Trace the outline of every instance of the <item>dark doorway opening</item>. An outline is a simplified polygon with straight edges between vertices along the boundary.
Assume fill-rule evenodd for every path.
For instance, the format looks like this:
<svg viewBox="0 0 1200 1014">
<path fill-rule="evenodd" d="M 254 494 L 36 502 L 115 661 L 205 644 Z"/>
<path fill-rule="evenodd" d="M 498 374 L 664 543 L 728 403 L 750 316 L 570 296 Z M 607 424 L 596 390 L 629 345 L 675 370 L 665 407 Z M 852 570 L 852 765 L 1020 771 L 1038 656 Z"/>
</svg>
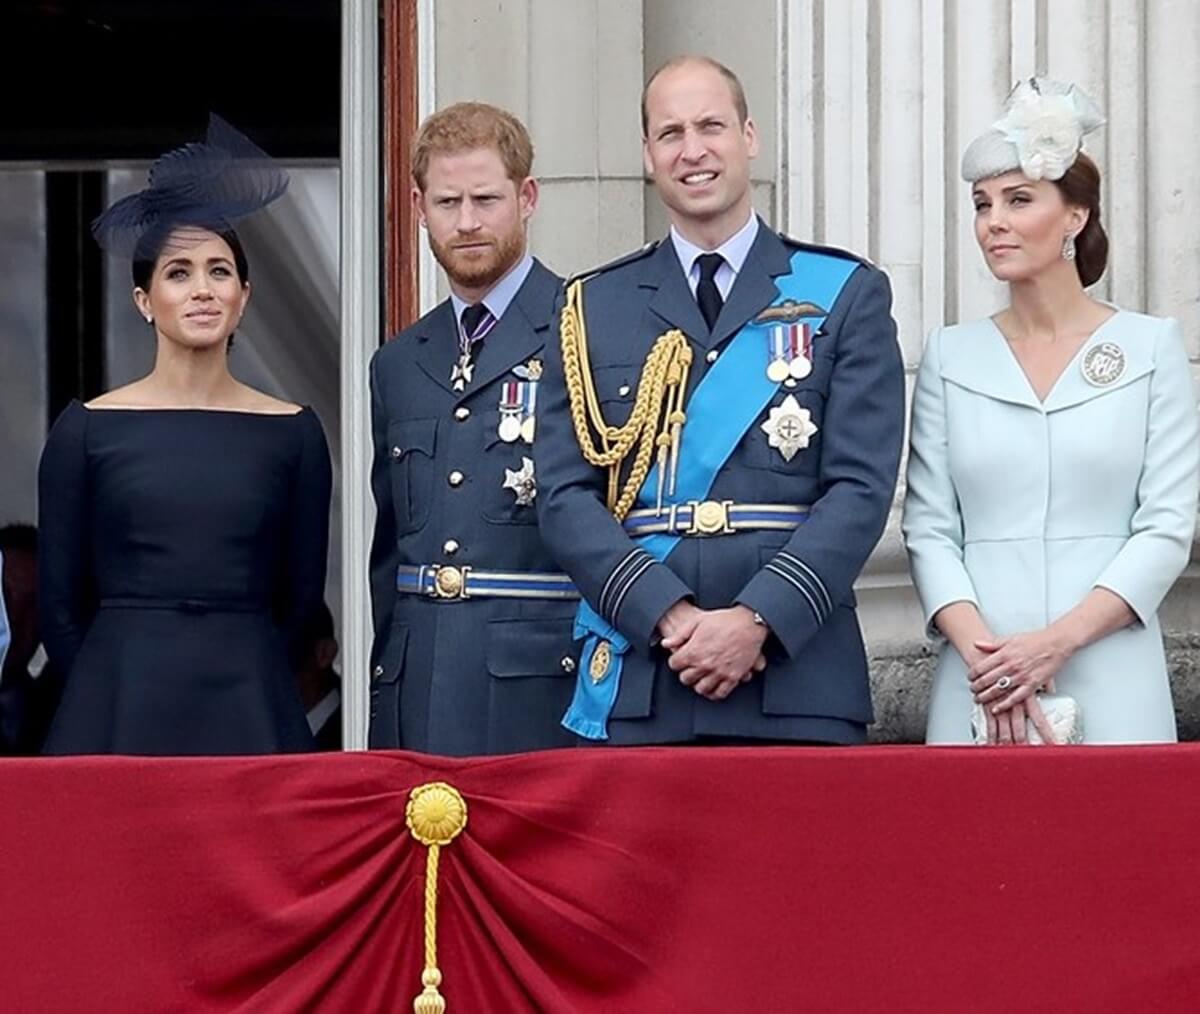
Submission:
<svg viewBox="0 0 1200 1014">
<path fill-rule="evenodd" d="M 15 164 L 45 170 L 46 416 L 52 421 L 72 398 L 93 398 L 105 385 L 106 336 L 102 253 L 90 238 L 89 224 L 106 203 L 105 171 L 114 165 L 151 159 L 169 149 L 203 136 L 209 112 L 219 113 L 276 157 L 285 160 L 335 161 L 339 154 L 340 82 L 340 5 L 338 0 L 207 0 L 202 5 L 168 0 L 9 0 L 0 14 L 0 89 L 11 98 L 0 121 L 0 170 Z"/>
<path fill-rule="evenodd" d="M 131 160 L 148 158 L 196 137 L 212 111 L 224 116 L 278 158 L 337 158 L 340 105 L 340 5 L 338 0 L 206 0 L 202 4 L 171 0 L 7 0 L 0 15 L 0 87 L 8 98 L 0 129 L 0 160 Z"/>
</svg>

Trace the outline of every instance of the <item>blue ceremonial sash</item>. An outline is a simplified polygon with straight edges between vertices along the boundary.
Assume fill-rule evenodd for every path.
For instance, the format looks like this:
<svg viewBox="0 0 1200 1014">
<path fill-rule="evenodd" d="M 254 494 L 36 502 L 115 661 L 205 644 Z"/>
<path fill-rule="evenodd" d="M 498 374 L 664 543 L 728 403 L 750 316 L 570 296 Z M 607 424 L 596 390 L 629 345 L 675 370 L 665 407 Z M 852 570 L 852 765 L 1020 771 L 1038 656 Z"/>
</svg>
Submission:
<svg viewBox="0 0 1200 1014">
<path fill-rule="evenodd" d="M 682 433 L 675 493 L 663 502 L 664 511 L 672 504 L 706 500 L 718 473 L 780 387 L 767 377 L 768 349 L 763 330 L 776 322 L 748 322 L 733 338 L 695 390 L 688 403 Z M 607 740 L 607 722 L 619 693 L 621 670 L 630 643 L 583 599 L 575 617 L 574 638 L 584 640 L 573 699 L 561 724 L 586 739 Z M 795 318 L 810 324 L 815 334 L 859 262 L 808 250 L 798 250 L 790 257 L 791 272 L 775 279 L 779 300 L 773 306 L 814 302 L 824 312 Z M 656 533 L 632 540 L 658 560 L 664 562 L 682 536 L 675 533 Z M 639 491 L 638 506 L 655 507 L 660 466 L 654 465 Z M 595 658 L 606 642 L 608 658 Z"/>
</svg>

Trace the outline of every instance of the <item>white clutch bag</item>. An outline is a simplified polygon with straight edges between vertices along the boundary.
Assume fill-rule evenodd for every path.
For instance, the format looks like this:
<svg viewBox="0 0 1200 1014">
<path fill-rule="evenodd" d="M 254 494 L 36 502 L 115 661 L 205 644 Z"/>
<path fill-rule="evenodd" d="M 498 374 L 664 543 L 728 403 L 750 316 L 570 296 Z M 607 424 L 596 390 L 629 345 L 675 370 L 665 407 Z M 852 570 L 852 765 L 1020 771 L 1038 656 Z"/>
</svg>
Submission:
<svg viewBox="0 0 1200 1014">
<path fill-rule="evenodd" d="M 1066 694 L 1052 693 L 1040 693 L 1036 698 L 1054 734 L 1054 741 L 1060 745 L 1079 743 L 1083 740 L 1083 728 L 1081 711 L 1076 699 Z M 983 705 L 976 703 L 972 710 L 971 725 L 975 745 L 985 745 L 987 741 L 987 723 Z M 1043 740 L 1035 725 L 1027 719 L 1026 734 L 1028 742 L 1035 745 L 1043 744 Z"/>
</svg>

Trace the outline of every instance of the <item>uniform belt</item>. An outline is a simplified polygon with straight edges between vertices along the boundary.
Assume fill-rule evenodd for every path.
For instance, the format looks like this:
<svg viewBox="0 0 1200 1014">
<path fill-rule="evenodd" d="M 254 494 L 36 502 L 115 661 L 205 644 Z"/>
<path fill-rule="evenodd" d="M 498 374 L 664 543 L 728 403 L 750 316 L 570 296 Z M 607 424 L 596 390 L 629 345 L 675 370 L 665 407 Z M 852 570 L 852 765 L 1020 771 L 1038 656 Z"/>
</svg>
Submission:
<svg viewBox="0 0 1200 1014">
<path fill-rule="evenodd" d="M 188 598 L 140 597 L 105 597 L 100 599 L 99 604 L 100 609 L 132 609 L 177 611 L 189 613 L 242 613 L 265 612 L 270 608 L 267 604 L 252 601 Z"/>
<path fill-rule="evenodd" d="M 496 571 L 482 570 L 467 566 L 429 565 L 401 565 L 397 567 L 396 586 L 399 593 L 419 594 L 442 600 L 457 600 L 479 597 L 497 597 L 543 599 L 578 599 L 579 593 L 566 574 L 558 573 Z"/>
<path fill-rule="evenodd" d="M 666 506 L 660 511 L 654 508 L 637 509 L 630 511 L 623 522 L 624 529 L 631 535 L 669 534 L 687 536 L 708 536 L 732 534 L 741 531 L 764 530 L 793 530 L 807 520 L 810 510 L 808 505 L 766 504 L 741 504 L 730 501 L 705 500 Z"/>
</svg>

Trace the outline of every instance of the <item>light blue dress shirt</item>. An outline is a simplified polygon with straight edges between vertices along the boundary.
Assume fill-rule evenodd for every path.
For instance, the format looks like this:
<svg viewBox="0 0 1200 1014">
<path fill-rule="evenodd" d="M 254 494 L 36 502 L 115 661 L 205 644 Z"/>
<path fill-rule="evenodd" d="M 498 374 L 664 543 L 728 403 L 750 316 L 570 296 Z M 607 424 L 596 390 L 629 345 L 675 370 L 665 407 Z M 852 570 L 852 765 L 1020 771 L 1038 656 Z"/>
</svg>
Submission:
<svg viewBox="0 0 1200 1014">
<path fill-rule="evenodd" d="M 496 320 L 500 320 L 528 276 L 533 266 L 533 256 L 527 252 L 520 261 L 506 274 L 502 277 L 484 297 L 482 302 Z M 469 305 L 456 294 L 452 292 L 450 296 L 456 322 L 461 322 L 464 309 Z"/>
<path fill-rule="evenodd" d="M 700 269 L 696 259 L 707 253 L 719 253 L 723 258 L 723 263 L 718 267 L 715 277 L 715 282 L 723 300 L 727 299 L 737 275 L 742 268 L 757 235 L 759 225 L 757 216 L 752 211 L 746 224 L 717 249 L 709 251 L 697 246 L 682 236 L 673 225 L 670 231 L 670 239 L 694 297 L 699 281 Z"/>
</svg>

